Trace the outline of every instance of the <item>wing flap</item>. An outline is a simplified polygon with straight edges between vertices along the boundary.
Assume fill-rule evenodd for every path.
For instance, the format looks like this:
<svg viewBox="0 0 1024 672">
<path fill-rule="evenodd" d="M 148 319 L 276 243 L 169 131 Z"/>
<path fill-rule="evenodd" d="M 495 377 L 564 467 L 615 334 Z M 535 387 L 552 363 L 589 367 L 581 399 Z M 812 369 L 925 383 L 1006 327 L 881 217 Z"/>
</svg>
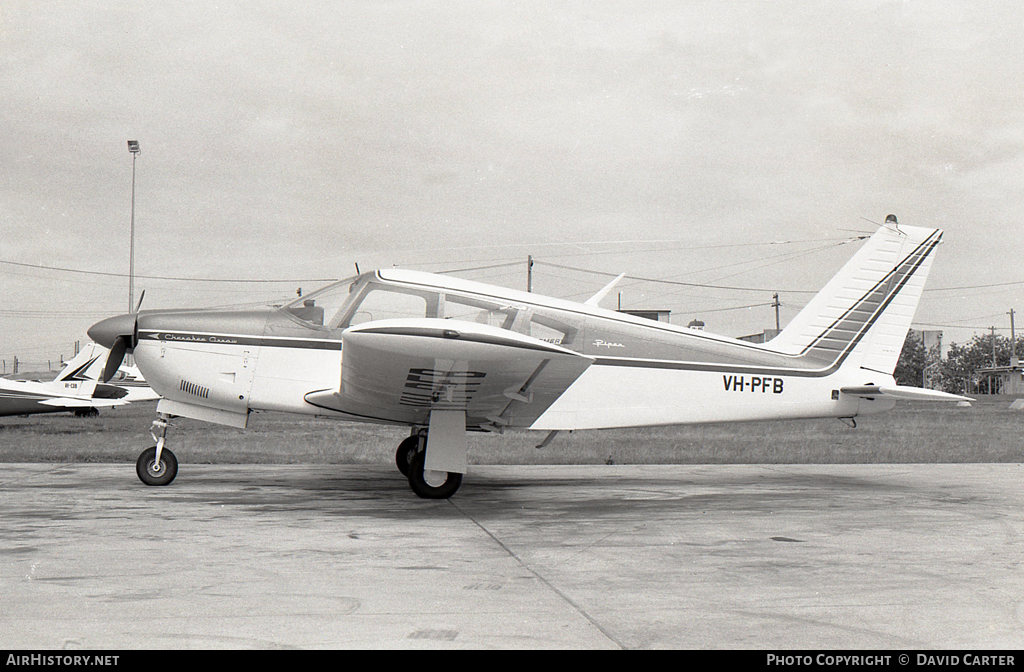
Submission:
<svg viewBox="0 0 1024 672">
<path fill-rule="evenodd" d="M 529 427 L 590 365 L 594 360 L 552 343 L 488 325 L 452 320 L 421 318 L 369 322 L 347 329 L 342 336 L 342 370 L 339 390 L 321 390 L 305 395 L 309 403 L 365 418 L 397 423 L 426 424 L 431 410 L 466 410 L 468 428 Z"/>
</svg>

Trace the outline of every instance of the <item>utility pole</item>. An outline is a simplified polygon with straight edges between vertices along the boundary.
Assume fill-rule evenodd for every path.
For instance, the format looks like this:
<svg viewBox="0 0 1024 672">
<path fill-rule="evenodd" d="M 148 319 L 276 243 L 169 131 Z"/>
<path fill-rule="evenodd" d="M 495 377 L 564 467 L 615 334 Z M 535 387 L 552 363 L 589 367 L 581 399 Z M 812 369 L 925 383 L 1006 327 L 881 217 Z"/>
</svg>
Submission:
<svg viewBox="0 0 1024 672">
<path fill-rule="evenodd" d="M 777 292 L 773 294 L 773 301 L 771 305 L 774 307 L 775 311 L 776 331 L 780 331 L 780 307 L 779 296 Z"/>
<path fill-rule="evenodd" d="M 1010 367 L 1017 367 L 1018 363 L 1016 348 L 1014 317 L 1015 313 L 1013 308 L 1008 313 L 1010 317 L 1011 345 L 1011 356 Z"/>
<path fill-rule="evenodd" d="M 532 293 L 533 285 L 533 267 L 534 263 L 532 255 L 528 255 L 528 266 L 527 287 L 527 291 Z"/>
<path fill-rule="evenodd" d="M 996 348 L 995 327 L 993 326 L 991 327 L 992 343 L 992 366 L 994 369 L 997 365 L 996 356 Z"/>
</svg>

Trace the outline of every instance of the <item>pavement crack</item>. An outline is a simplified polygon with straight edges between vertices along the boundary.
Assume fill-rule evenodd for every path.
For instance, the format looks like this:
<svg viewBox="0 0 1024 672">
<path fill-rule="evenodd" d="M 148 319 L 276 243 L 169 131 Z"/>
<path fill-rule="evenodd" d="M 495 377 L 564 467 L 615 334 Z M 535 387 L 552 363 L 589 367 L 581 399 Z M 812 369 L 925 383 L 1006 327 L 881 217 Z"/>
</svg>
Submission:
<svg viewBox="0 0 1024 672">
<path fill-rule="evenodd" d="M 619 648 L 625 650 L 627 647 L 570 597 L 558 588 L 530 565 L 492 532 L 465 510 L 449 499 L 448 503 L 479 528 L 525 570 L 535 577 L 552 592 L 590 623 L 609 640 Z"/>
</svg>

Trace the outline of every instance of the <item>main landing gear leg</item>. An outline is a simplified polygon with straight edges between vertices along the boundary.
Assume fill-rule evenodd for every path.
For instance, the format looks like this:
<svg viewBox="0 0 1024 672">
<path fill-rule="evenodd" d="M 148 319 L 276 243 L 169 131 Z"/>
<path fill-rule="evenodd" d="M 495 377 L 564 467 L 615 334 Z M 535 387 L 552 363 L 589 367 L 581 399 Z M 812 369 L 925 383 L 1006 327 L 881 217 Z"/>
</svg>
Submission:
<svg viewBox="0 0 1024 672">
<path fill-rule="evenodd" d="M 415 453 L 408 466 L 408 478 L 411 489 L 421 498 L 434 499 L 446 499 L 454 495 L 461 485 L 463 474 L 466 470 L 466 457 L 467 447 L 465 417 L 465 411 L 431 411 L 430 422 L 422 450 Z M 428 469 L 428 454 L 430 461 Z"/>
<path fill-rule="evenodd" d="M 166 485 L 172 482 L 176 475 L 178 467 L 177 459 L 171 451 L 164 448 L 169 416 L 161 413 L 157 419 L 152 422 L 151 434 L 156 442 L 156 445 L 143 451 L 138 458 L 136 465 L 137 474 L 143 483 L 153 486 Z M 160 437 L 155 433 L 160 430 Z"/>
</svg>

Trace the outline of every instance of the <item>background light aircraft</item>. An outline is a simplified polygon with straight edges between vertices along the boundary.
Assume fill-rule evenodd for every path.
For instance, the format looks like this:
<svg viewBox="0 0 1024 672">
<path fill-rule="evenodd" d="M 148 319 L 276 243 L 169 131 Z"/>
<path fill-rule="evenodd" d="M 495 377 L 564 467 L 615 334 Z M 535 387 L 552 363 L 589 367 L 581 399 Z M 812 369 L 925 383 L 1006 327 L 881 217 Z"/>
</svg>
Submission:
<svg viewBox="0 0 1024 672">
<path fill-rule="evenodd" d="M 73 358 L 66 363 L 53 381 L 27 381 L 0 379 L 0 416 L 22 415 L 71 411 L 78 415 L 95 415 L 99 407 L 119 406 L 134 401 L 152 400 L 159 398 L 145 382 L 135 367 L 114 367 L 115 362 L 110 366 L 114 370 L 109 377 L 114 383 L 99 382 L 104 375 L 108 360 L 109 350 L 95 343 L 89 343 Z"/>
<path fill-rule="evenodd" d="M 423 272 L 379 270 L 341 281 L 286 305 L 259 309 L 144 311 L 103 320 L 88 330 L 91 338 L 111 348 L 115 360 L 130 350 L 147 380 L 162 397 L 154 427 L 156 445 L 140 454 L 136 472 L 146 484 L 163 485 L 174 480 L 178 462 L 165 446 L 168 417 L 181 416 L 243 428 L 254 411 L 278 411 L 411 427 L 411 435 L 397 447 L 396 463 L 417 496 L 449 498 L 458 488 L 466 471 L 467 431 L 500 431 L 513 428 L 547 431 L 813 417 L 852 418 L 891 409 L 897 399 L 967 400 L 941 392 L 897 386 L 892 376 L 942 232 L 936 229 L 890 226 L 887 221 L 775 339 L 761 345 L 601 309 L 595 300 L 578 303 Z"/>
</svg>

